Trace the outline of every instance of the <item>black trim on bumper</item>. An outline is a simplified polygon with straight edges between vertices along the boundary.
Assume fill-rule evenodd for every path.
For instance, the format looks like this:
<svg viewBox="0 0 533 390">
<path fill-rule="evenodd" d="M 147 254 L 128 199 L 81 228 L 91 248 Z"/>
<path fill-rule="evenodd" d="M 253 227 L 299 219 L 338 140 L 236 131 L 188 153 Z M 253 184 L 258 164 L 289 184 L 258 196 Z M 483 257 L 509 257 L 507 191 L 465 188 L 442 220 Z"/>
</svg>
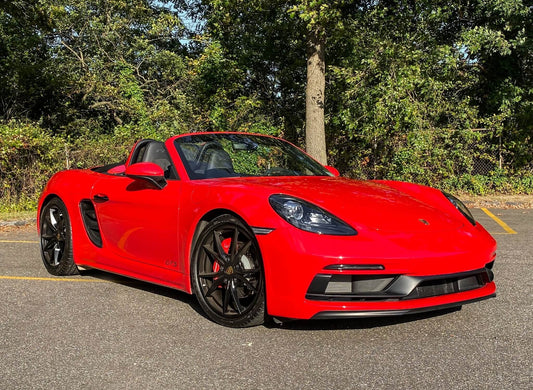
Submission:
<svg viewBox="0 0 533 390">
<path fill-rule="evenodd" d="M 494 277 L 492 270 L 487 267 L 476 270 L 451 274 L 424 276 L 395 275 L 385 274 L 317 274 L 311 283 L 306 294 L 306 299 L 318 301 L 335 301 L 339 302 L 362 301 L 393 301 L 417 299 L 444 295 L 478 289 L 492 281 Z"/>
<path fill-rule="evenodd" d="M 490 295 L 474 299 L 463 301 L 440 305 L 412 309 L 396 310 L 359 311 L 327 311 L 319 312 L 310 319 L 332 319 L 355 318 L 380 317 L 391 316 L 397 316 L 413 314 L 417 314 L 448 309 L 483 300 L 496 297 L 496 293 Z"/>
</svg>

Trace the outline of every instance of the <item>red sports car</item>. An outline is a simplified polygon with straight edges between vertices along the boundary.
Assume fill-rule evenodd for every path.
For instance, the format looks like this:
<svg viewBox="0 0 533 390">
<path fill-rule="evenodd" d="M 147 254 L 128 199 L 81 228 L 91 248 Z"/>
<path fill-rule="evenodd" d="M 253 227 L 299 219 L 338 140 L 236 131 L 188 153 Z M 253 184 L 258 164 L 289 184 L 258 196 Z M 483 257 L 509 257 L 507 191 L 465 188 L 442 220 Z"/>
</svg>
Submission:
<svg viewBox="0 0 533 390">
<path fill-rule="evenodd" d="M 38 224 L 42 257 L 47 270 L 56 276 L 78 273 L 78 267 L 95 268 L 181 290 L 195 295 L 207 316 L 220 325 L 243 327 L 261 324 L 269 317 L 284 319 L 322 319 L 396 315 L 448 308 L 495 296 L 492 268 L 496 254 L 496 242 L 459 200 L 439 190 L 405 182 L 352 180 L 340 177 L 334 168 L 321 165 L 295 146 L 278 138 L 240 133 L 197 133 L 176 136 L 162 142 L 147 139 L 136 143 L 126 162 L 91 169 L 61 171 L 51 178 L 39 201 Z"/>
</svg>

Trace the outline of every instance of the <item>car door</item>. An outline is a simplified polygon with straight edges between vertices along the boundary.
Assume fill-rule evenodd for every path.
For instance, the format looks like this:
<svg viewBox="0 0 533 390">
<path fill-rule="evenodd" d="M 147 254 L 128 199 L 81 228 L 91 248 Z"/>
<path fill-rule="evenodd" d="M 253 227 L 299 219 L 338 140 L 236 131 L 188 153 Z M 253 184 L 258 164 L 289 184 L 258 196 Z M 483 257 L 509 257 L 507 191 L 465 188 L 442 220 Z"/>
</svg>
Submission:
<svg viewBox="0 0 533 390">
<path fill-rule="evenodd" d="M 98 261 L 110 261 L 115 262 L 114 266 L 135 272 L 154 276 L 164 269 L 169 269 L 182 272 L 178 259 L 178 232 L 179 202 L 181 190 L 181 181 L 176 178 L 168 177 L 165 188 L 160 188 L 150 181 L 140 178 L 132 178 L 121 175 L 106 175 L 95 183 L 91 195 L 96 211 L 102 235 L 104 256 Z M 129 164 L 144 161 L 149 161 L 149 152 L 138 153 L 140 161 L 133 161 Z"/>
</svg>

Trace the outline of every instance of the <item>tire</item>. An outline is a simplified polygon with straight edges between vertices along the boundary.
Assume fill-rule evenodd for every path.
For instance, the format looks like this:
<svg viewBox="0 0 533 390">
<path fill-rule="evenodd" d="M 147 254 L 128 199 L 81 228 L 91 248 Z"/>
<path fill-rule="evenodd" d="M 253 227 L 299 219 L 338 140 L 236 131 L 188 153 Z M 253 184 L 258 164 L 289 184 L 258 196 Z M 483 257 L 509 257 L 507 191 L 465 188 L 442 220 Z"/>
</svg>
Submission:
<svg viewBox="0 0 533 390">
<path fill-rule="evenodd" d="M 70 220 L 65 204 L 58 198 L 53 198 L 44 205 L 41 211 L 40 220 L 40 249 L 43 262 L 47 270 L 50 274 L 60 276 L 78 274 L 78 270 L 73 260 L 72 249 L 72 234 Z"/>
<path fill-rule="evenodd" d="M 193 291 L 206 315 L 216 323 L 230 327 L 239 328 L 259 325 L 264 323 L 266 314 L 265 305 L 265 294 L 263 266 L 259 246 L 252 231 L 241 220 L 229 215 L 222 215 L 212 220 L 201 233 L 194 250 L 191 265 L 191 275 Z"/>
</svg>

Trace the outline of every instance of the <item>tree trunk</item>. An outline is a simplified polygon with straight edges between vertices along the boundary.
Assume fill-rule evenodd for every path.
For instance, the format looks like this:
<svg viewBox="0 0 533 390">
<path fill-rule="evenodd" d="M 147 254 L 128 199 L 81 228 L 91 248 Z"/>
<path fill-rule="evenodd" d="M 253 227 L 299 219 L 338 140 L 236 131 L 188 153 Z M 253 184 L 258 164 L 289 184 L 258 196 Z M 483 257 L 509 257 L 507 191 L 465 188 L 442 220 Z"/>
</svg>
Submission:
<svg viewBox="0 0 533 390">
<path fill-rule="evenodd" d="M 306 98 L 306 151 L 321 163 L 325 165 L 327 161 L 324 120 L 325 92 L 325 35 L 321 33 L 319 27 L 315 27 L 309 34 L 308 38 L 307 57 L 307 75 Z"/>
</svg>

